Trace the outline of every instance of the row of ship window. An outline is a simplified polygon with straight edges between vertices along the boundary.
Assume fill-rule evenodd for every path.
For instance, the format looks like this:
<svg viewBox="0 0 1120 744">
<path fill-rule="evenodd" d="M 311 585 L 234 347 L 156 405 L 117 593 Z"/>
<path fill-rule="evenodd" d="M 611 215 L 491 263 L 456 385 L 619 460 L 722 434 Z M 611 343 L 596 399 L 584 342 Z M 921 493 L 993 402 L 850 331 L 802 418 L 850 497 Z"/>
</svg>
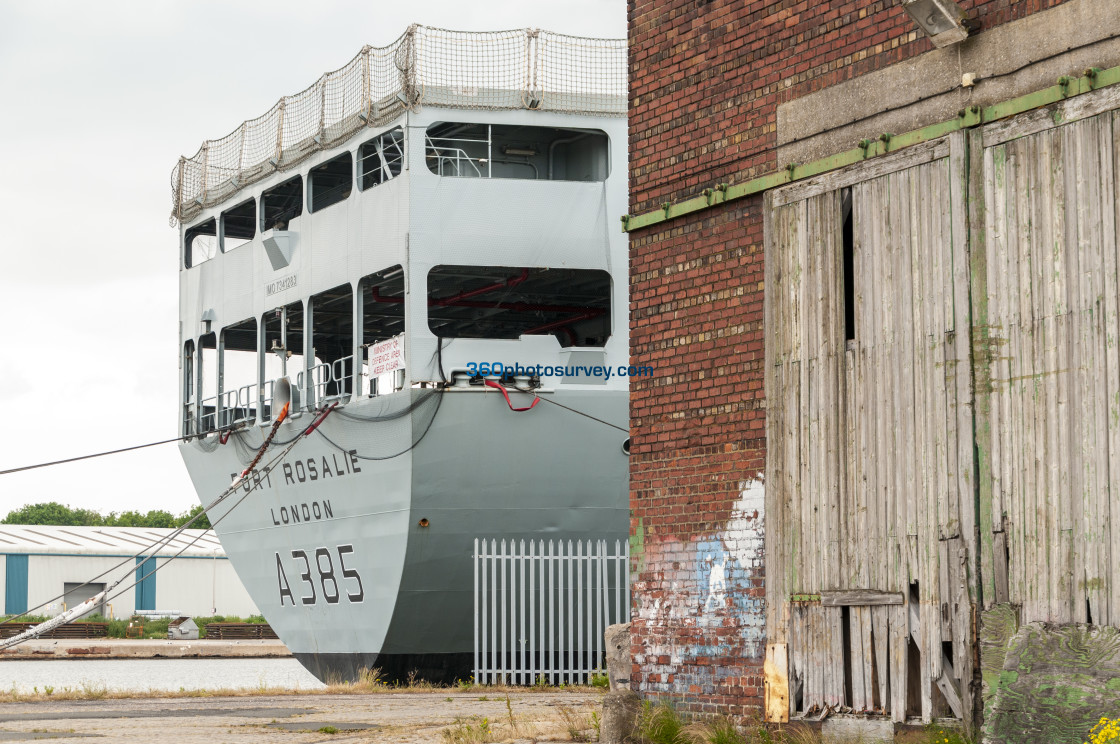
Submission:
<svg viewBox="0 0 1120 744">
<path fill-rule="evenodd" d="M 256 412 L 259 392 L 267 397 L 268 382 L 288 375 L 304 392 L 304 403 L 328 395 L 351 394 L 357 361 L 360 371 L 376 368 L 376 357 L 394 351 L 380 343 L 403 338 L 405 324 L 404 270 L 398 265 L 363 278 L 355 288 L 348 283 L 233 324 L 184 342 L 183 397 L 187 410 L 184 423 L 207 431 L 231 425 Z M 428 329 L 439 338 L 513 339 L 535 335 L 553 335 L 561 347 L 604 347 L 611 333 L 611 278 L 607 271 L 592 269 L 450 265 L 439 265 L 428 271 Z M 393 380 L 381 374 L 370 374 L 369 381 L 384 393 Z"/>
<path fill-rule="evenodd" d="M 306 197 L 303 176 L 299 174 L 261 192 L 259 209 L 253 197 L 189 228 L 184 232 L 183 267 L 190 268 L 251 241 L 259 231 L 284 230 L 307 209 L 312 214 L 348 199 L 353 192 L 356 154 L 358 190 L 365 191 L 387 182 L 400 175 L 405 165 L 405 133 L 400 126 L 362 143 L 355 152 L 347 151 L 308 170 Z M 430 126 L 425 134 L 425 159 L 428 169 L 435 175 L 466 178 L 513 178 L 535 180 L 604 181 L 609 173 L 608 135 L 598 130 L 587 130 L 443 122 Z"/>
</svg>

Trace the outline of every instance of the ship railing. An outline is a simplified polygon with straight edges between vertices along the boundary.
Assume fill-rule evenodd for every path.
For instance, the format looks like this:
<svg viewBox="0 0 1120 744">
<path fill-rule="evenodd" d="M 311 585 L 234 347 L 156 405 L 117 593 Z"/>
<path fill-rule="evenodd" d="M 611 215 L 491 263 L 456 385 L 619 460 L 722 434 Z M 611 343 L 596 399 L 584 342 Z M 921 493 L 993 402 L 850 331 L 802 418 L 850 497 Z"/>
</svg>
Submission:
<svg viewBox="0 0 1120 744">
<path fill-rule="evenodd" d="M 174 219 L 189 222 L 199 213 L 278 171 L 289 171 L 317 152 L 343 144 L 364 128 L 387 126 L 408 111 L 430 106 L 486 110 L 530 110 L 625 117 L 627 110 L 627 40 L 579 38 L 532 28 L 480 33 L 460 32 L 415 25 L 387 47 L 367 47 L 339 69 L 325 74 L 301 92 L 280 98 L 269 111 L 243 123 L 224 137 L 204 142 L 195 156 L 181 158 L 172 174 Z"/>
<path fill-rule="evenodd" d="M 549 684 L 587 684 L 591 675 L 606 673 L 604 632 L 608 626 L 630 620 L 629 565 L 629 544 L 616 539 L 612 549 L 607 540 L 587 541 L 500 540 L 474 539 L 474 680 L 480 684 L 536 684 L 542 680 Z"/>
<path fill-rule="evenodd" d="M 196 407 L 192 401 L 183 405 L 183 436 L 186 437 L 194 436 L 197 432 L 196 421 Z"/>
<path fill-rule="evenodd" d="M 256 416 L 256 384 L 248 384 L 236 389 L 223 392 L 220 397 L 221 406 L 218 415 L 219 427 L 224 429 L 241 423 L 253 421 Z"/>
<path fill-rule="evenodd" d="M 319 363 L 309 369 L 308 385 L 303 384 L 303 372 L 297 378 L 300 388 L 306 388 L 308 395 L 308 406 L 314 406 L 338 400 L 344 401 L 349 399 L 351 393 L 352 383 L 353 356 L 346 356 L 328 363 Z"/>
<path fill-rule="evenodd" d="M 489 177 L 489 166 L 485 176 L 475 162 L 488 162 L 487 159 L 471 157 L 465 146 L 472 144 L 481 144 L 489 147 L 489 140 L 462 138 L 435 138 L 426 136 L 426 159 L 435 161 L 435 171 L 439 176 L 475 177 Z"/>
<path fill-rule="evenodd" d="M 211 397 L 203 399 L 200 404 L 200 409 L 198 419 L 198 433 L 203 434 L 218 430 L 218 415 L 219 397 L 215 395 Z"/>
</svg>

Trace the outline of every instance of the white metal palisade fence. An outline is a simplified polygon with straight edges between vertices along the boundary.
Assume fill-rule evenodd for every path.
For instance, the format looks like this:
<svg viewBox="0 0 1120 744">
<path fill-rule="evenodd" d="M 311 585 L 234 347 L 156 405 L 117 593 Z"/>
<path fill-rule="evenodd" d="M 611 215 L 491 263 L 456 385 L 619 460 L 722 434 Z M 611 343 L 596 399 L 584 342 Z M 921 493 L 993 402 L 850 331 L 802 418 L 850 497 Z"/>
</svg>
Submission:
<svg viewBox="0 0 1120 744">
<path fill-rule="evenodd" d="M 604 633 L 607 625 L 629 621 L 630 595 L 628 575 L 629 543 L 616 540 L 611 552 L 606 541 L 500 541 L 475 538 L 474 549 L 474 680 L 481 684 L 587 683 L 592 672 L 605 669 Z"/>
</svg>

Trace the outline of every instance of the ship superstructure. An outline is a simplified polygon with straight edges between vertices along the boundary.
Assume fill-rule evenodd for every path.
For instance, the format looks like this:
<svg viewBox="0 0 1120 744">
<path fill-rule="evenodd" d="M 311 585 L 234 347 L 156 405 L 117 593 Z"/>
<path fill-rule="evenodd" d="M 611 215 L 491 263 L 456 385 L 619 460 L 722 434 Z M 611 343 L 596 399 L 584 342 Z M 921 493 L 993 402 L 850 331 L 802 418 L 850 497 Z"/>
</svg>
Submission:
<svg viewBox="0 0 1120 744">
<path fill-rule="evenodd" d="M 203 503 L 222 491 L 252 458 L 284 397 L 293 406 L 275 441 L 290 441 L 327 407 L 334 407 L 314 435 L 299 443 L 276 472 L 244 480 L 245 500 L 225 503 L 210 514 L 224 548 L 253 599 L 294 654 L 321 679 L 353 679 L 365 667 L 393 676 L 464 677 L 470 673 L 473 538 L 625 540 L 628 529 L 628 335 L 627 242 L 613 217 L 627 210 L 625 41 L 570 38 L 533 30 L 469 35 L 414 26 L 389 48 L 365 48 L 351 63 L 179 163 L 173 175 L 174 217 L 180 224 L 180 327 L 183 457 Z"/>
</svg>

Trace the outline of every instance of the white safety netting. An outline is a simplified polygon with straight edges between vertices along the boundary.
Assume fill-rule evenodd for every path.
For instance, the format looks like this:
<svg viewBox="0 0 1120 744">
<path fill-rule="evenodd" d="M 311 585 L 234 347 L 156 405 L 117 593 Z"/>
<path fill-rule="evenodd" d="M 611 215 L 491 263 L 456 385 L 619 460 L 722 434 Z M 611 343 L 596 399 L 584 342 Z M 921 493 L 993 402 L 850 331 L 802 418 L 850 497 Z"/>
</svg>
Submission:
<svg viewBox="0 0 1120 744">
<path fill-rule="evenodd" d="M 271 173 L 293 167 L 314 152 L 341 143 L 365 127 L 381 126 L 424 104 L 464 109 L 524 109 L 618 116 L 627 112 L 627 40 L 574 37 L 533 29 L 492 32 L 461 32 L 414 25 L 392 44 L 382 48 L 366 47 L 342 68 L 325 74 L 306 90 L 280 99 L 266 114 L 247 121 L 223 138 L 205 141 L 195 155 L 181 158 L 172 173 L 173 206 L 172 222 L 189 220 L 201 211 Z"/>
</svg>

